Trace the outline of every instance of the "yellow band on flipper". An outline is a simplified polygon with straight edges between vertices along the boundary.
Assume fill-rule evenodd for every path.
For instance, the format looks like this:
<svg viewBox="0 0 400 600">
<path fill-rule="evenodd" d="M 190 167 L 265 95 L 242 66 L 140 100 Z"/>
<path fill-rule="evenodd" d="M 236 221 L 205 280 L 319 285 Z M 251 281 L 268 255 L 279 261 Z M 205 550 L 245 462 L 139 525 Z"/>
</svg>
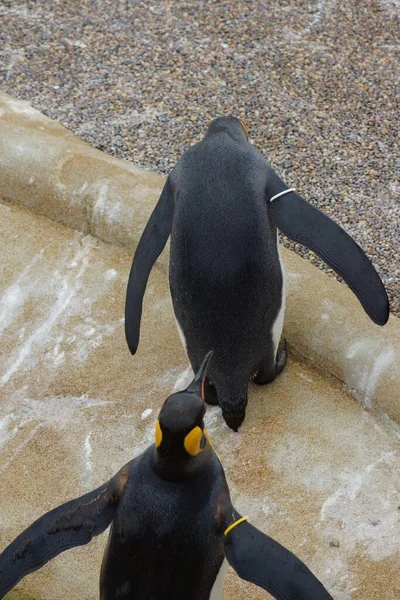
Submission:
<svg viewBox="0 0 400 600">
<path fill-rule="evenodd" d="M 233 523 L 225 530 L 224 535 L 225 536 L 227 536 L 229 532 L 243 522 L 248 520 L 248 517 L 246 516 L 244 517 L 242 517 Z"/>
</svg>

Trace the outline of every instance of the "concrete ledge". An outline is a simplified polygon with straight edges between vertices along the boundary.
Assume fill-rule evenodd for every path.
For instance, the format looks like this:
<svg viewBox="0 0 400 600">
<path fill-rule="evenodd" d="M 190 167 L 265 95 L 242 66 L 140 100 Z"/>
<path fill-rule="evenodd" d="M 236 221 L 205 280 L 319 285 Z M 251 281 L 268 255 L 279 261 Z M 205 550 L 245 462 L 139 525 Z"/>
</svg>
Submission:
<svg viewBox="0 0 400 600">
<path fill-rule="evenodd" d="M 152 205 L 157 201 L 162 178 L 158 175 L 142 170 L 125 161 L 115 159 L 92 147 L 59 124 L 46 117 L 26 103 L 0 92 L 0 197 L 28 208 L 38 214 L 44 215 L 82 232 L 91 234 L 107 242 L 114 243 L 133 249 L 139 239 L 133 236 L 144 228 Z"/>
<path fill-rule="evenodd" d="M 93 148 L 60 125 L 33 109 L 30 105 L 0 92 L 0 197 L 108 242 L 133 250 L 137 244 L 146 222 L 157 200 L 163 184 L 163 178 L 111 157 Z M 371 322 L 350 290 L 344 285 L 331 278 L 291 251 L 281 249 L 288 279 L 287 304 L 284 333 L 291 348 L 336 376 L 347 385 L 349 390 L 365 407 L 382 409 L 390 418 L 400 423 L 400 321 L 393 315 L 382 329 Z M 166 250 L 158 261 L 166 268 L 168 261 L 168 254 Z"/>
</svg>

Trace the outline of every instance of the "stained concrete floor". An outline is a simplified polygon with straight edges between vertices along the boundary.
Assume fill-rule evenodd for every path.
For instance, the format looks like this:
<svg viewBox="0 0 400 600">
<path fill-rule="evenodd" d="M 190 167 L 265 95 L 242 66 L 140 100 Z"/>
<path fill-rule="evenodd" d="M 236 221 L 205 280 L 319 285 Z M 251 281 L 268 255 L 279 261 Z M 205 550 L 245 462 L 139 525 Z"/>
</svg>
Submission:
<svg viewBox="0 0 400 600">
<path fill-rule="evenodd" d="M 175 327 L 168 291 L 166 266 L 156 266 L 151 276 L 144 306 L 141 343 L 135 359 L 127 351 L 123 329 L 124 297 L 131 256 L 125 251 L 11 205 L 0 204 L 0 339 L 0 550 L 44 511 L 98 486 L 152 442 L 157 412 L 168 394 L 189 382 L 190 370 Z M 225 467 L 236 507 L 256 525 L 298 554 L 320 578 L 336 599 L 367 600 L 398 600 L 400 596 L 400 485 L 398 471 L 400 452 L 398 427 L 367 412 L 343 391 L 341 384 L 292 356 L 285 371 L 271 386 L 251 386 L 246 421 L 237 435 L 225 426 L 217 408 L 207 409 L 207 425 L 215 447 Z M 93 600 L 98 598 L 98 576 L 107 533 L 87 545 L 67 552 L 24 580 L 7 596 L 7 600 Z M 269 596 L 229 572 L 223 596 L 225 600 L 261 599 Z"/>
</svg>

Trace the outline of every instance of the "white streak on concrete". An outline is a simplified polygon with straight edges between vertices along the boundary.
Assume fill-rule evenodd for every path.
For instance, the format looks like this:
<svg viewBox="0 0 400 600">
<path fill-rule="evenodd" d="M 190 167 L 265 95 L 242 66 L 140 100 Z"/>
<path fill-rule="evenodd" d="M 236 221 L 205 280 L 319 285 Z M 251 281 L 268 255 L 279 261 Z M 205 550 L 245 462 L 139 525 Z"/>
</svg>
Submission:
<svg viewBox="0 0 400 600">
<path fill-rule="evenodd" d="M 64 279 L 59 297 L 46 321 L 29 337 L 19 350 L 12 363 L 0 379 L 0 386 L 4 386 L 8 382 L 10 378 L 19 368 L 24 361 L 30 354 L 33 347 L 37 347 L 43 339 L 51 330 L 54 324 L 66 308 L 74 294 L 74 290 L 69 287 L 66 279 Z"/>
<path fill-rule="evenodd" d="M 107 199 L 108 185 L 107 181 L 101 185 L 99 190 L 98 197 L 95 204 L 94 205 L 94 211 L 97 216 L 102 216 L 104 212 Z"/>
<path fill-rule="evenodd" d="M 6 470 L 13 462 L 20 453 L 30 442 L 35 436 L 37 432 L 41 427 L 41 424 L 37 424 L 21 444 L 19 444 L 10 457 L 0 468 L 0 474 Z"/>
<path fill-rule="evenodd" d="M 16 100 L 2 96 L 2 102 L 6 103 L 10 109 L 14 112 L 18 114 L 23 114 L 23 115 L 35 117 L 35 120 L 48 121 L 48 120 L 44 115 L 24 101 Z"/>
<path fill-rule="evenodd" d="M 393 347 L 388 347 L 374 360 L 372 368 L 362 382 L 363 400 L 364 403 L 367 408 L 371 408 L 373 398 L 375 393 L 376 387 L 382 375 L 389 367 L 395 359 L 395 353 Z"/>
<path fill-rule="evenodd" d="M 112 280 L 116 278 L 118 274 L 116 270 L 112 268 L 106 271 L 105 278 L 107 280 Z"/>
<path fill-rule="evenodd" d="M 178 377 L 173 388 L 172 393 L 186 389 L 191 382 L 193 378 L 193 372 L 191 366 L 189 365 Z"/>
<path fill-rule="evenodd" d="M 120 214 L 121 210 L 121 206 L 120 202 L 116 203 L 110 207 L 107 215 L 107 219 L 109 222 L 118 221 L 118 217 Z"/>
<path fill-rule="evenodd" d="M 365 346 L 368 342 L 363 340 L 357 340 L 350 346 L 347 352 L 346 357 L 349 359 L 353 359 Z"/>
<path fill-rule="evenodd" d="M 26 425 L 32 422 L 39 421 L 41 425 L 48 425 L 53 426 L 59 429 L 63 429 L 66 424 L 77 419 L 77 412 L 80 413 L 80 409 L 89 409 L 110 404 L 110 402 L 98 399 L 92 399 L 84 395 L 79 397 L 69 396 L 65 396 L 47 397 L 40 400 L 32 400 L 28 398 L 24 400 L 21 408 L 7 415 L 0 420 L 0 449 L 9 442 L 23 430 Z"/>
<path fill-rule="evenodd" d="M 331 495 L 326 499 L 321 509 L 320 516 L 320 521 L 324 521 L 326 518 L 326 513 L 336 504 L 343 501 L 344 498 L 348 499 L 351 503 L 353 501 L 364 482 L 365 476 L 383 462 L 385 462 L 394 455 L 394 452 L 386 452 L 378 459 L 369 465 L 359 474 L 352 474 L 348 484 L 339 488 Z"/>
<path fill-rule="evenodd" d="M 14 414 L 10 414 L 3 417 L 5 418 L 0 419 L 0 449 L 4 445 L 9 438 L 8 429 L 9 425 L 12 423 Z"/>
<path fill-rule="evenodd" d="M 68 282 L 68 277 L 64 277 L 61 284 L 61 289 L 55 302 L 47 318 L 17 350 L 14 356 L 11 360 L 8 368 L 2 376 L 0 380 L 0 387 L 3 387 L 16 372 L 22 364 L 29 356 L 33 347 L 37 353 L 39 347 L 46 341 L 55 323 L 63 313 L 76 293 L 76 289 Z M 76 258 L 76 263 L 81 262 L 81 266 L 75 278 L 77 281 L 88 267 L 88 248 L 86 247 L 78 251 Z"/>
<path fill-rule="evenodd" d="M 397 555 L 400 550 L 400 525 L 398 515 L 398 499 L 400 491 L 398 478 L 396 473 L 399 457 L 396 451 L 384 453 L 376 460 L 360 471 L 346 472 L 345 483 L 326 499 L 321 509 L 319 527 L 323 528 L 323 535 L 337 539 L 341 549 L 341 558 L 335 567 L 336 575 L 346 567 L 346 558 L 350 559 L 356 549 L 361 547 L 364 554 L 368 555 L 373 561 L 380 561 L 388 557 Z"/>
<path fill-rule="evenodd" d="M 153 411 L 153 409 L 149 408 L 143 411 L 141 415 L 141 419 L 143 420 L 147 419 L 147 418 Z"/>
<path fill-rule="evenodd" d="M 90 457 L 92 453 L 92 448 L 90 443 L 90 439 L 92 434 L 91 430 L 86 437 L 85 440 L 84 445 L 85 463 L 86 469 L 90 474 L 92 471 L 92 465 Z"/>
<path fill-rule="evenodd" d="M 26 280 L 31 270 L 36 263 L 42 256 L 45 249 L 42 249 L 30 262 L 24 269 L 17 279 L 4 291 L 0 299 L 0 336 L 5 328 L 11 324 L 22 307 L 25 301 L 25 293 L 22 288 L 23 284 L 26 284 Z"/>
</svg>

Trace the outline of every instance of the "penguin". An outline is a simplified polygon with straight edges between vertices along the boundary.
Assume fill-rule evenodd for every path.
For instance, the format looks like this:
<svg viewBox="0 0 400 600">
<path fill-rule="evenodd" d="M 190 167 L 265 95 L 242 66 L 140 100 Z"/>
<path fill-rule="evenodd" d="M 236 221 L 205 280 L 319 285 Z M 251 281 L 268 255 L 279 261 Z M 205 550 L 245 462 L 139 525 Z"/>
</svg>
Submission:
<svg viewBox="0 0 400 600">
<path fill-rule="evenodd" d="M 198 370 L 202 357 L 208 349 L 213 349 L 215 353 L 206 386 L 206 403 L 220 405 L 224 419 L 230 428 L 237 431 L 245 416 L 249 380 L 253 378 L 258 385 L 272 382 L 285 367 L 287 356 L 286 341 L 281 339 L 285 306 L 285 281 L 278 240 L 278 229 L 287 236 L 314 251 L 348 283 L 372 321 L 383 326 L 389 317 L 389 303 L 383 283 L 364 252 L 340 226 L 285 185 L 261 153 L 248 142 L 248 133 L 244 124 L 236 117 L 219 117 L 211 123 L 203 140 L 186 151 L 168 176 L 160 197 L 137 246 L 128 280 L 125 310 L 125 333 L 130 352 L 134 355 L 138 348 L 143 298 L 149 275 L 153 265 L 171 235 L 169 271 L 169 285 L 178 328 L 194 372 Z"/>
<path fill-rule="evenodd" d="M 211 351 L 205 358 L 191 384 L 183 391 L 170 395 L 163 405 L 156 423 L 155 442 L 143 453 L 124 466 L 115 476 L 102 486 L 45 514 L 24 531 L 0 555 L 0 599 L 26 575 L 37 570 L 63 551 L 89 542 L 112 524 L 100 573 L 100 600 L 217 600 L 221 598 L 227 561 L 240 577 L 260 587 L 279 600 L 333 600 L 331 596 L 321 583 L 295 555 L 252 525 L 233 508 L 223 467 L 213 448 L 204 424 L 205 405 L 203 400 L 206 371 L 211 358 Z"/>
</svg>

